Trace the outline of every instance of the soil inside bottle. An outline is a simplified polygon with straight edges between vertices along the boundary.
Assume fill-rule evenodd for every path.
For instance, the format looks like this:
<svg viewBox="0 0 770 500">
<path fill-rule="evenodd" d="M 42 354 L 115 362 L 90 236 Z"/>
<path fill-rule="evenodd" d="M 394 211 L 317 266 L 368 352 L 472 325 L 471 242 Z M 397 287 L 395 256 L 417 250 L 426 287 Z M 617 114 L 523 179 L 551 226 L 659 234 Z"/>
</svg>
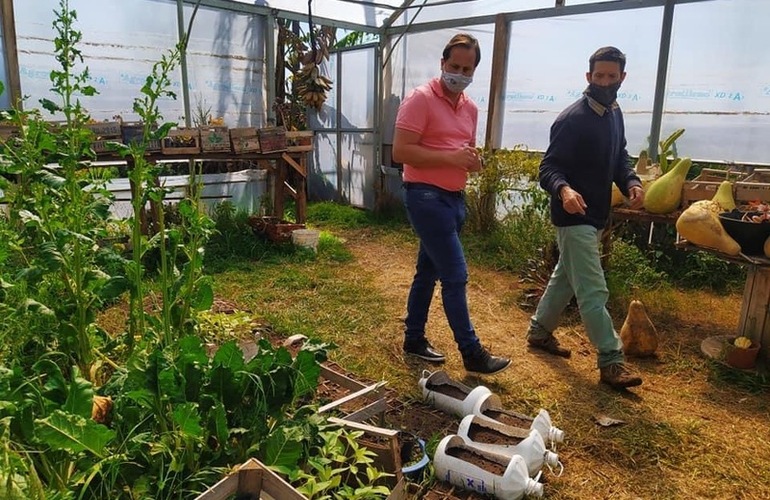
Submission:
<svg viewBox="0 0 770 500">
<path fill-rule="evenodd" d="M 446 453 L 450 456 L 454 457 L 466 462 L 477 466 L 497 476 L 502 476 L 505 472 L 507 466 L 476 453 L 464 448 L 450 448 Z"/>
<path fill-rule="evenodd" d="M 489 409 L 482 412 L 484 415 L 498 421 L 499 422 L 513 427 L 522 428 L 528 428 L 532 425 L 532 420 L 525 417 L 520 417 L 508 412 Z"/>
</svg>

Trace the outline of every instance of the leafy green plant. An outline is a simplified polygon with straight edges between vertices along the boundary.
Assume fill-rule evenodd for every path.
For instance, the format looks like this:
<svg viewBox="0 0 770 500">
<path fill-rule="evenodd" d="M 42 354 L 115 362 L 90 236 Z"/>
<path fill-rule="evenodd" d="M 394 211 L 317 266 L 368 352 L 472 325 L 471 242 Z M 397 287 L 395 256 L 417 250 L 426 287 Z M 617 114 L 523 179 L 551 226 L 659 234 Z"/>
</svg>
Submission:
<svg viewBox="0 0 770 500">
<path fill-rule="evenodd" d="M 517 202 L 517 193 L 527 190 L 531 182 L 537 178 L 539 158 L 528 151 L 522 146 L 516 146 L 513 150 L 500 149 L 495 151 L 487 150 L 482 150 L 482 158 L 483 168 L 479 173 L 471 176 L 466 191 L 467 219 L 466 223 L 469 230 L 488 233 L 498 226 L 500 206 Z"/>
<path fill-rule="evenodd" d="M 40 103 L 47 111 L 63 115 L 64 121 L 57 125 L 43 123 L 39 112 L 12 111 L 9 117 L 21 128 L 20 138 L 3 145 L 2 173 L 18 176 L 19 182 L 12 190 L 10 205 L 10 222 L 18 227 L 26 255 L 18 257 L 24 268 L 18 275 L 17 289 L 25 291 L 26 297 L 20 297 L 16 308 L 56 318 L 55 337 L 63 352 L 72 353 L 72 358 L 86 378 L 90 378 L 94 361 L 100 355 L 96 349 L 102 332 L 94 322 L 95 314 L 100 305 L 121 294 L 128 284 L 123 276 L 107 274 L 98 264 L 99 253 L 94 251 L 104 233 L 110 199 L 95 179 L 88 177 L 89 158 L 93 156 L 90 146 L 92 135 L 84 126 L 89 117 L 79 101 L 79 96 L 92 96 L 97 92 L 89 83 L 88 68 L 78 69 L 84 60 L 77 46 L 83 36 L 75 28 L 76 12 L 70 9 L 68 0 L 61 0 L 54 23 L 55 37 L 55 56 L 61 68 L 51 71 L 52 91 L 58 102 L 43 98 Z M 58 163 L 59 169 L 47 165 L 53 162 Z M 48 303 L 41 302 L 44 296 Z"/>
<path fill-rule="evenodd" d="M 272 465 L 273 469 L 287 476 L 288 480 L 304 495 L 311 500 L 334 498 L 339 499 L 361 499 L 384 498 L 390 493 L 390 488 L 377 482 L 392 475 L 375 469 L 374 462 L 375 453 L 368 449 L 359 442 L 364 433 L 360 431 L 351 431 L 333 424 L 321 424 L 316 435 L 316 440 L 310 448 L 304 467 L 298 467 L 294 464 L 290 465 Z"/>
</svg>

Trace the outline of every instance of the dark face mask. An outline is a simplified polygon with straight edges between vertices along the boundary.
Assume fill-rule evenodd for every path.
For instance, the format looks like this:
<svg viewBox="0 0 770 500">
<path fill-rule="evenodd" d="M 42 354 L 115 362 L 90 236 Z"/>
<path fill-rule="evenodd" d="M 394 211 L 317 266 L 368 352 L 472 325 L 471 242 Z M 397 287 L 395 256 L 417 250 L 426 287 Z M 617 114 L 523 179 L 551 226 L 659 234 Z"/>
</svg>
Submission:
<svg viewBox="0 0 770 500">
<path fill-rule="evenodd" d="M 621 81 L 607 86 L 602 86 L 594 83 L 590 83 L 588 89 L 588 95 L 607 108 L 616 100 L 618 91 L 621 85 Z"/>
</svg>

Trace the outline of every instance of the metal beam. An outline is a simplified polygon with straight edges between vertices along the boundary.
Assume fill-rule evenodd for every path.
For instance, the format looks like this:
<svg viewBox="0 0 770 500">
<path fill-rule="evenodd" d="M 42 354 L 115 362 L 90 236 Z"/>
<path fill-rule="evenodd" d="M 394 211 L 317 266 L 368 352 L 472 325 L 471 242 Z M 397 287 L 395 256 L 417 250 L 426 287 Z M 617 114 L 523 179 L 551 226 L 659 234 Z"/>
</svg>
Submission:
<svg viewBox="0 0 770 500">
<path fill-rule="evenodd" d="M 666 84 L 670 52 L 674 13 L 676 0 L 667 0 L 663 13 L 655 90 L 648 149 L 648 153 L 652 161 L 656 161 L 658 157 L 658 144 L 660 137 L 663 110 L 665 101 Z"/>
<path fill-rule="evenodd" d="M 391 27 L 406 10 L 413 4 L 415 0 L 405 0 L 399 8 L 398 8 L 386 19 L 381 27 L 381 30 L 384 31 Z"/>
<path fill-rule="evenodd" d="M 305 22 L 307 21 L 307 14 L 302 12 L 295 12 L 233 1 L 234 0 L 201 0 L 201 6 L 221 10 L 265 16 L 272 14 L 274 17 Z M 316 24 L 356 31 L 362 31 L 372 33 L 380 33 L 380 27 L 321 17 L 313 16 Z M 194 4 L 198 0 L 182 0 L 186 3 Z"/>
<path fill-rule="evenodd" d="M 496 54 L 492 61 L 490 89 L 487 120 L 485 136 L 485 149 L 499 149 L 501 145 L 505 108 L 505 99 L 507 78 L 506 77 L 510 45 L 509 41 L 511 23 L 507 22 L 504 15 L 498 15 L 495 24 L 494 45 L 492 54 Z"/>
<path fill-rule="evenodd" d="M 6 90 L 9 94 L 10 100 L 10 105 L 19 109 L 23 107 L 20 79 L 20 68 L 19 66 L 13 0 L 3 0 L 0 4 L 0 13 L 2 16 L 3 44 L 5 51 L 6 74 L 7 80 Z"/>
<path fill-rule="evenodd" d="M 559 17 L 576 15 L 629 10 L 664 6 L 668 0 L 615 0 L 603 2 L 559 7 L 553 7 L 523 11 L 503 13 L 508 22 Z M 401 34 L 405 32 L 414 33 L 477 25 L 491 24 L 495 23 L 496 16 L 501 14 L 492 14 L 473 17 L 413 24 L 409 26 L 403 26 L 391 27 L 385 30 L 385 35 Z M 715 0 L 675 0 L 675 4 L 681 4 L 713 1 Z"/>
</svg>

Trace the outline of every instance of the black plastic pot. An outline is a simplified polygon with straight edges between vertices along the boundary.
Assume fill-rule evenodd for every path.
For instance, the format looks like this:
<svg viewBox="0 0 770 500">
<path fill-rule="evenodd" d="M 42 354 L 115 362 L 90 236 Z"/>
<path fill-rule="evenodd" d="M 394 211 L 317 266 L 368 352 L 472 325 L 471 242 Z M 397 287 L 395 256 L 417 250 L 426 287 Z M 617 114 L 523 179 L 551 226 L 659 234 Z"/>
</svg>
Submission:
<svg viewBox="0 0 770 500">
<path fill-rule="evenodd" d="M 770 221 L 766 221 L 758 223 L 740 220 L 746 215 L 750 216 L 761 214 L 758 212 L 744 212 L 736 209 L 730 212 L 726 212 L 719 215 L 720 220 L 726 232 L 741 246 L 741 250 L 744 254 L 751 255 L 762 255 L 764 243 L 770 235 Z"/>
</svg>

